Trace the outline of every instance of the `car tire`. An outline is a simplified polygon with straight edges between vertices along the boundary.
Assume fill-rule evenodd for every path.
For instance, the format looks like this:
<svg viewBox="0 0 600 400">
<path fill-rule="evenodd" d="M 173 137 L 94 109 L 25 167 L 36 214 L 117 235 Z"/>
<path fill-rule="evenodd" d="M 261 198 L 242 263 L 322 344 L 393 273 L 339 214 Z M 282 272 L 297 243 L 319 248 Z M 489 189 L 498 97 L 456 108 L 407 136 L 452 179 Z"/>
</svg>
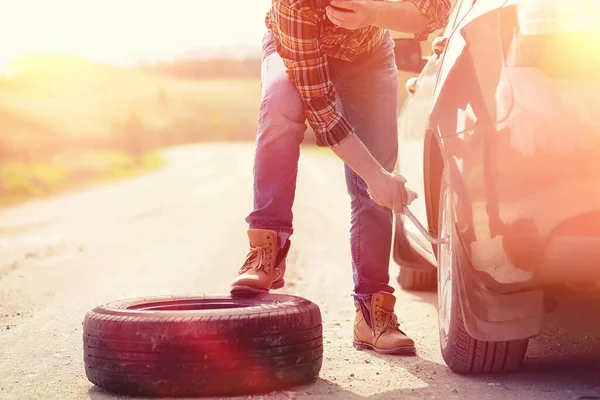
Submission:
<svg viewBox="0 0 600 400">
<path fill-rule="evenodd" d="M 400 270 L 398 278 L 398 282 L 401 288 L 408 291 L 435 291 L 438 282 L 437 279 L 437 270 L 427 271 L 422 271 L 404 267 L 400 267 Z"/>
<path fill-rule="evenodd" d="M 521 365 L 527 350 L 528 340 L 522 340 L 498 342 L 488 342 L 475 339 L 468 332 L 465 324 L 459 290 L 457 270 L 461 268 L 462 261 L 457 246 L 461 246 L 455 227 L 454 218 L 452 214 L 452 204 L 447 176 L 444 176 L 441 184 L 439 208 L 440 207 L 438 226 L 441 237 L 449 237 L 449 245 L 438 245 L 438 253 L 439 275 L 438 290 L 440 347 L 444 361 L 452 371 L 462 374 L 489 373 L 507 373 L 515 370 Z"/>
<path fill-rule="evenodd" d="M 168 397 L 226 396 L 256 393 L 264 393 L 314 381 L 320 373 L 323 352 L 321 315 L 318 307 L 308 300 L 294 296 L 265 294 L 253 297 L 208 296 L 186 297 L 157 297 L 120 301 L 97 307 L 86 315 L 83 324 L 84 361 L 87 378 L 95 385 L 111 392 L 137 396 Z"/>
<path fill-rule="evenodd" d="M 458 306 L 449 333 L 446 338 L 446 342 L 441 344 L 442 356 L 447 366 L 454 372 L 461 374 L 496 374 L 513 372 L 520 367 L 527 352 L 528 340 L 493 342 L 479 341 L 470 336 L 466 330 L 462 314 L 462 308 Z"/>
</svg>

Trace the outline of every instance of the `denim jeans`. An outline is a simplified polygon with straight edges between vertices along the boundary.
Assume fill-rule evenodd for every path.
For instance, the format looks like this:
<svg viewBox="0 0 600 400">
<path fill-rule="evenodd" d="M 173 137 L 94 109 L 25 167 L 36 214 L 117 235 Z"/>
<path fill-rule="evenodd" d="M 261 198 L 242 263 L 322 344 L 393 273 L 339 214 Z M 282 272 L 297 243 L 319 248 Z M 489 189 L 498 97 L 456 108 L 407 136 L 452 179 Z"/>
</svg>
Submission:
<svg viewBox="0 0 600 400">
<path fill-rule="evenodd" d="M 264 38 L 261 75 L 262 83 L 262 98 L 254 162 L 254 209 L 246 219 L 251 228 L 276 230 L 279 234 L 289 235 L 293 234 L 293 223 L 292 206 L 294 202 L 300 147 L 306 128 L 304 111 L 299 94 L 289 79 L 282 60 L 276 51 L 271 35 L 267 32 Z M 393 40 L 388 36 L 372 55 L 355 62 L 348 62 L 332 58 L 328 60 L 330 76 L 338 94 L 338 107 L 354 128 L 357 135 L 382 166 L 390 172 L 394 169 L 398 153 L 397 130 L 397 95 L 398 85 Z M 351 203 L 351 223 L 350 238 L 355 298 L 366 298 L 380 291 L 394 292 L 389 283 L 389 265 L 392 237 L 392 211 L 375 204 L 368 196 L 366 183 L 345 164 L 345 176 Z"/>
</svg>

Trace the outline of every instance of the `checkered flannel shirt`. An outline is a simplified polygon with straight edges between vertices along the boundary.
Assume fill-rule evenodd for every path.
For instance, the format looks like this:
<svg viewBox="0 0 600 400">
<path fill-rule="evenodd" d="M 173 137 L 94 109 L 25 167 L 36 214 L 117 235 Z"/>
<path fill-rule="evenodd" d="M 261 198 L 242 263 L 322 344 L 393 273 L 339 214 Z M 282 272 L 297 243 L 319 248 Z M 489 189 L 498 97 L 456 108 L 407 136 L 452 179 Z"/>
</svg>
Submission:
<svg viewBox="0 0 600 400">
<path fill-rule="evenodd" d="M 357 57 L 372 53 L 381 43 L 386 30 L 372 26 L 353 31 L 337 27 L 327 19 L 325 8 L 330 0 L 273 0 L 271 9 L 266 18 L 266 25 L 272 33 L 278 53 L 282 57 L 290 78 L 301 96 L 307 120 L 315 132 L 317 146 L 336 146 L 352 135 L 354 131 L 346 119 L 337 111 L 336 104 L 337 94 L 329 76 L 327 58 L 331 57 L 353 62 Z M 415 35 L 415 40 L 425 40 L 430 33 L 441 28 L 447 23 L 450 6 L 450 0 L 403 0 L 412 2 L 427 18 L 428 24 L 426 31 Z"/>
</svg>

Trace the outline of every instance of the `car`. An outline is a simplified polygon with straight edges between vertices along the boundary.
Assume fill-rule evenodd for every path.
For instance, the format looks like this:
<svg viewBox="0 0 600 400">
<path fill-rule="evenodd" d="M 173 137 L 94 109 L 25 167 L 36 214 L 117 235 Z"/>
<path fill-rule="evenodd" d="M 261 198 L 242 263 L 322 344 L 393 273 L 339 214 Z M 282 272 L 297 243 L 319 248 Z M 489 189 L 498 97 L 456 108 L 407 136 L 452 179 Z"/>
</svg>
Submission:
<svg viewBox="0 0 600 400">
<path fill-rule="evenodd" d="M 432 55 L 423 59 L 421 45 L 408 38 L 396 38 L 396 63 L 399 70 L 419 74 L 406 81 L 408 96 L 399 112 L 399 155 L 397 172 L 407 177 L 407 186 L 420 196 L 403 214 L 395 215 L 394 259 L 401 266 L 399 282 L 406 289 L 437 289 L 441 356 L 452 371 L 460 373 L 500 373 L 516 370 L 524 360 L 529 340 L 543 331 L 545 314 L 550 310 L 551 287 L 596 291 L 600 286 L 600 115 L 600 54 L 594 50 L 600 38 L 600 2 L 579 0 L 457 0 L 453 6 L 447 27 L 432 42 Z"/>
</svg>

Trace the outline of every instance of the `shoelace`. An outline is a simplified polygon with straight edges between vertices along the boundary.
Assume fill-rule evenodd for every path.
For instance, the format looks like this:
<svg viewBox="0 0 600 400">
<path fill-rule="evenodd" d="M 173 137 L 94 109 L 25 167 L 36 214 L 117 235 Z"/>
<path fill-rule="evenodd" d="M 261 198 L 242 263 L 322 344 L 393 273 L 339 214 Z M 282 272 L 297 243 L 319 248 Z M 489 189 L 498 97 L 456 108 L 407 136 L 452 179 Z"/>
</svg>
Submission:
<svg viewBox="0 0 600 400">
<path fill-rule="evenodd" d="M 377 318 L 377 324 L 382 331 L 388 329 L 392 329 L 397 330 L 399 329 L 399 325 L 397 317 L 392 311 L 387 311 L 382 309 L 381 307 L 377 306 L 376 311 L 376 315 L 380 318 Z"/>
<path fill-rule="evenodd" d="M 266 262 L 267 256 L 266 258 L 267 251 L 265 247 L 261 246 L 251 247 L 251 248 L 244 263 L 242 269 L 241 267 L 240 273 L 245 272 L 250 269 L 253 268 L 257 270 L 264 269 L 267 273 L 269 270 Z"/>
</svg>

